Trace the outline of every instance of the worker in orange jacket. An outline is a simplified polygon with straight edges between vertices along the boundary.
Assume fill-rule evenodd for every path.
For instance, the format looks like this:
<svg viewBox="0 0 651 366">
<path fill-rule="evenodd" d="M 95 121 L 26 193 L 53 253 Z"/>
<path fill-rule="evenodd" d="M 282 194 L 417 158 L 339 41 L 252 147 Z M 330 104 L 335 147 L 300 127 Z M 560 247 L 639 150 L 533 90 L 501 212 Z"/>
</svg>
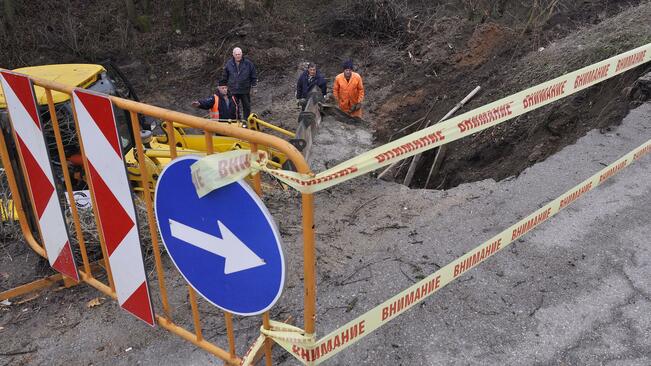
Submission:
<svg viewBox="0 0 651 366">
<path fill-rule="evenodd" d="M 352 71 L 353 67 L 353 61 L 349 60 L 342 63 L 343 71 L 335 79 L 333 89 L 334 96 L 338 102 L 340 109 L 353 117 L 362 118 L 362 113 L 361 104 L 364 98 L 365 94 L 364 88 L 361 76 L 357 73 Z"/>
</svg>

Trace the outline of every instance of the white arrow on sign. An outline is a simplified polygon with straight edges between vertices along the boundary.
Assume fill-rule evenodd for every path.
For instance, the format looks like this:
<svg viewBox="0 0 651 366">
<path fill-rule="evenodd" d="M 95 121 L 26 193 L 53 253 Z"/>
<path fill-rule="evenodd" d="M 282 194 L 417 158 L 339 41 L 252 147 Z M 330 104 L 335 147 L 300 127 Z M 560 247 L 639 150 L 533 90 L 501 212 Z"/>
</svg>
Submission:
<svg viewBox="0 0 651 366">
<path fill-rule="evenodd" d="M 217 221 L 222 238 L 211 235 L 176 221 L 169 218 L 169 223 L 172 236 L 194 246 L 214 254 L 225 258 L 225 264 L 224 273 L 228 274 L 257 267 L 266 263 L 259 257 L 238 238 L 221 222 Z"/>
</svg>

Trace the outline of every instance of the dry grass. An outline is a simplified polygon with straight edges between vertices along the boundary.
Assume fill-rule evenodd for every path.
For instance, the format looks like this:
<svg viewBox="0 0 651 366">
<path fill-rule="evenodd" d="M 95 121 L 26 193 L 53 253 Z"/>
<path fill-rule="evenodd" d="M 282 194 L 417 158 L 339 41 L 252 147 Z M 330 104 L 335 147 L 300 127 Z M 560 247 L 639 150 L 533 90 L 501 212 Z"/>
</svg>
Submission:
<svg viewBox="0 0 651 366">
<path fill-rule="evenodd" d="M 334 36 L 346 36 L 354 38 L 369 38 L 392 39 L 405 36 L 409 27 L 411 26 L 410 22 L 415 20 L 412 9 L 405 0 L 348 0 L 333 8 L 321 18 L 319 28 Z"/>
</svg>

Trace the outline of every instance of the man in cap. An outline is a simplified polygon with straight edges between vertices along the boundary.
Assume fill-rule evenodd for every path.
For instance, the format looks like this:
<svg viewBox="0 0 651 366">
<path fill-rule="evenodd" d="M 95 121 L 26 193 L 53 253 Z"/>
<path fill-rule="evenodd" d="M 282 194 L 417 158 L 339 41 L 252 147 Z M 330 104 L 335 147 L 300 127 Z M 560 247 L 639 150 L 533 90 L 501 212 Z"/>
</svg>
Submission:
<svg viewBox="0 0 651 366">
<path fill-rule="evenodd" d="M 239 113 L 239 108 L 235 99 L 229 92 L 228 88 L 228 84 L 226 80 L 221 80 L 218 84 L 218 91 L 212 96 L 204 99 L 198 100 L 192 102 L 192 107 L 208 110 L 210 111 L 210 118 L 213 120 L 226 120 L 230 119 L 234 120 L 240 118 Z"/>
<path fill-rule="evenodd" d="M 244 57 L 241 48 L 235 47 L 232 52 L 233 57 L 227 61 L 224 67 L 223 75 L 222 79 L 227 81 L 230 90 L 233 96 L 241 106 L 243 119 L 247 119 L 251 112 L 250 94 L 252 89 L 255 94 L 257 83 L 257 77 L 255 65 L 249 59 Z"/>
<path fill-rule="evenodd" d="M 357 73 L 353 71 L 353 64 L 351 60 L 347 60 L 342 64 L 343 72 L 338 75 L 335 79 L 333 89 L 334 96 L 338 102 L 339 108 L 344 112 L 353 117 L 360 118 L 362 117 L 362 113 L 361 104 L 364 99 L 365 93 L 361 76 Z"/>
</svg>

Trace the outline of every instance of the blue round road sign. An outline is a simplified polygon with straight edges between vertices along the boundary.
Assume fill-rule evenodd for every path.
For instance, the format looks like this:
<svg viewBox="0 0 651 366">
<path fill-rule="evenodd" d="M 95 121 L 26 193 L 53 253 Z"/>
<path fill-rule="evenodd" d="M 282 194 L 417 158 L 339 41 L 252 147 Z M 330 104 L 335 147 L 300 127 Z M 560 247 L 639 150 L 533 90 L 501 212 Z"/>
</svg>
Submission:
<svg viewBox="0 0 651 366">
<path fill-rule="evenodd" d="M 269 212 L 257 195 L 246 183 L 239 181 L 218 189 L 199 199 L 191 179 L 190 166 L 200 158 L 193 156 L 187 156 L 176 159 L 167 166 L 159 177 L 155 193 L 155 211 L 162 239 L 168 253 L 177 268 L 191 286 L 207 300 L 219 308 L 240 315 L 256 315 L 268 310 L 279 298 L 284 284 L 285 266 L 277 228 Z"/>
</svg>

